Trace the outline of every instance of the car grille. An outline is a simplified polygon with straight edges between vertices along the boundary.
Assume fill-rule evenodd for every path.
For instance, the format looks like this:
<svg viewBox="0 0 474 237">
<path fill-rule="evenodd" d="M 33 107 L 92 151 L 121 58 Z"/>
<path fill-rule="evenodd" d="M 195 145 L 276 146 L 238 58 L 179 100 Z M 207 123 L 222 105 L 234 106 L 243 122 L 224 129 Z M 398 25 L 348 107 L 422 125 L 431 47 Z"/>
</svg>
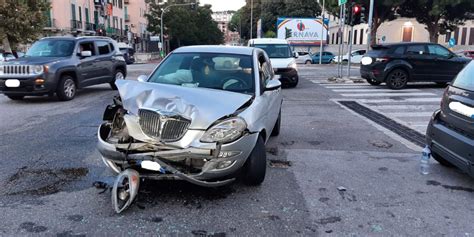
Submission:
<svg viewBox="0 0 474 237">
<path fill-rule="evenodd" d="M 160 111 L 156 111 L 147 109 L 139 109 L 139 123 L 141 127 L 143 132 L 148 136 L 166 142 L 171 142 L 180 140 L 184 135 L 186 133 L 191 121 L 182 117 L 178 115 L 166 113 L 160 113 Z"/>
<path fill-rule="evenodd" d="M 3 68 L 3 74 L 6 75 L 29 75 L 31 71 L 31 66 L 27 65 L 4 65 Z"/>
</svg>

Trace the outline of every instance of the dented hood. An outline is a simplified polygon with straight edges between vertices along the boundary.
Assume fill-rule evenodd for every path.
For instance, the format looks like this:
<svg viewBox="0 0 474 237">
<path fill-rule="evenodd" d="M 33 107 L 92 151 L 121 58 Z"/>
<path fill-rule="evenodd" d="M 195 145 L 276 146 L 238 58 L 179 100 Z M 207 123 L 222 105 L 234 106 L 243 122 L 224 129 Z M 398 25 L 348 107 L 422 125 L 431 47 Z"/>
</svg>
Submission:
<svg viewBox="0 0 474 237">
<path fill-rule="evenodd" d="M 155 83 L 141 82 L 129 80 L 118 80 L 116 82 L 122 101 L 124 108 L 133 114 L 138 115 L 138 108 L 143 108 L 154 109 L 174 113 L 192 120 L 189 129 L 206 129 L 217 120 L 225 116 L 233 114 L 236 110 L 252 98 L 252 95 L 202 88 L 193 88 Z"/>
</svg>

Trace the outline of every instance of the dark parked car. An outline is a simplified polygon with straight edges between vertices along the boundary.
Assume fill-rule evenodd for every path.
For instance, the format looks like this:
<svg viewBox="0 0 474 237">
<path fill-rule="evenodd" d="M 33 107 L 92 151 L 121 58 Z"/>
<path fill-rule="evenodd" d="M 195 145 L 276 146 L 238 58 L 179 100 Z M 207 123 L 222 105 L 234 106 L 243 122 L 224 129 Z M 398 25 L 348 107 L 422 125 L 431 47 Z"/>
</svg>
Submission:
<svg viewBox="0 0 474 237">
<path fill-rule="evenodd" d="M 69 37 L 48 37 L 40 40 L 33 44 L 24 57 L 5 62 L 0 62 L 0 91 L 11 99 L 16 100 L 20 100 L 29 95 L 51 95 L 56 94 L 60 100 L 70 100 L 74 98 L 78 88 L 104 83 L 109 83 L 113 89 L 116 89 L 114 82 L 117 80 L 124 79 L 126 74 L 126 63 L 115 41 L 106 37 L 81 37 L 77 38 Z"/>
<path fill-rule="evenodd" d="M 451 85 L 447 87 L 442 100 L 440 109 L 434 112 L 427 130 L 427 142 L 431 150 L 433 158 L 437 160 L 440 164 L 447 166 L 455 166 L 466 172 L 474 178 L 474 76 L 474 62 L 470 62 L 458 75 Z"/>
<path fill-rule="evenodd" d="M 122 53 L 126 63 L 128 64 L 132 64 L 135 63 L 135 56 L 134 58 L 135 50 L 133 48 L 129 47 L 120 47 L 119 49 Z"/>
<path fill-rule="evenodd" d="M 360 70 L 361 76 L 366 79 L 371 85 L 379 85 L 384 82 L 390 89 L 402 89 L 406 86 L 408 82 L 420 81 L 435 82 L 439 84 L 445 84 L 451 81 L 463 68 L 470 60 L 456 55 L 441 45 L 432 43 L 398 43 L 396 44 L 390 44 L 373 46 L 371 50 L 364 56 Z"/>
</svg>

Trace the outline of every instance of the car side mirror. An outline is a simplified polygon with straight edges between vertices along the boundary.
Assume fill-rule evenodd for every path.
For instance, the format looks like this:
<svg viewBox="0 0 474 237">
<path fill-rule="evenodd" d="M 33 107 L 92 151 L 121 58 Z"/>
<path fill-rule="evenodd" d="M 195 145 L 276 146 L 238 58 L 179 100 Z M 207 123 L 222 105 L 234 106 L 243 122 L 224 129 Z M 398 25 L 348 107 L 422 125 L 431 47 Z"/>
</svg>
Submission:
<svg viewBox="0 0 474 237">
<path fill-rule="evenodd" d="M 281 88 L 281 82 L 277 79 L 273 79 L 269 81 L 268 82 L 265 87 L 265 91 L 271 91 L 276 90 L 280 88 Z"/>
<path fill-rule="evenodd" d="M 297 52 L 293 52 L 293 56 L 294 58 L 298 58 L 299 56 Z"/>
<path fill-rule="evenodd" d="M 148 78 L 146 75 L 140 75 L 137 79 L 137 81 L 142 82 L 147 82 Z"/>
<path fill-rule="evenodd" d="M 91 57 L 92 56 L 92 52 L 90 51 L 82 51 L 81 53 L 80 51 L 80 56 L 84 58 L 87 57 Z"/>
</svg>

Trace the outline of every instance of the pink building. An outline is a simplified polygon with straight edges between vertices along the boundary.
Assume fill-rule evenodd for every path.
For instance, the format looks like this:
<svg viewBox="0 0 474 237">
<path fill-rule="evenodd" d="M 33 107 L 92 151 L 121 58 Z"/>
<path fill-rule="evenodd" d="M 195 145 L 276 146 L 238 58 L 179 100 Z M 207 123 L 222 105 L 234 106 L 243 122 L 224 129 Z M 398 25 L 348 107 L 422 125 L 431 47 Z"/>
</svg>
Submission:
<svg viewBox="0 0 474 237">
<path fill-rule="evenodd" d="M 49 21 L 44 33 L 47 35 L 103 35 L 108 36 L 122 42 L 128 42 L 132 44 L 138 44 L 143 45 L 142 41 L 146 40 L 148 36 L 148 32 L 146 31 L 147 23 L 146 14 L 148 7 L 145 0 L 49 0 L 51 3 L 51 9 L 48 13 Z"/>
</svg>

